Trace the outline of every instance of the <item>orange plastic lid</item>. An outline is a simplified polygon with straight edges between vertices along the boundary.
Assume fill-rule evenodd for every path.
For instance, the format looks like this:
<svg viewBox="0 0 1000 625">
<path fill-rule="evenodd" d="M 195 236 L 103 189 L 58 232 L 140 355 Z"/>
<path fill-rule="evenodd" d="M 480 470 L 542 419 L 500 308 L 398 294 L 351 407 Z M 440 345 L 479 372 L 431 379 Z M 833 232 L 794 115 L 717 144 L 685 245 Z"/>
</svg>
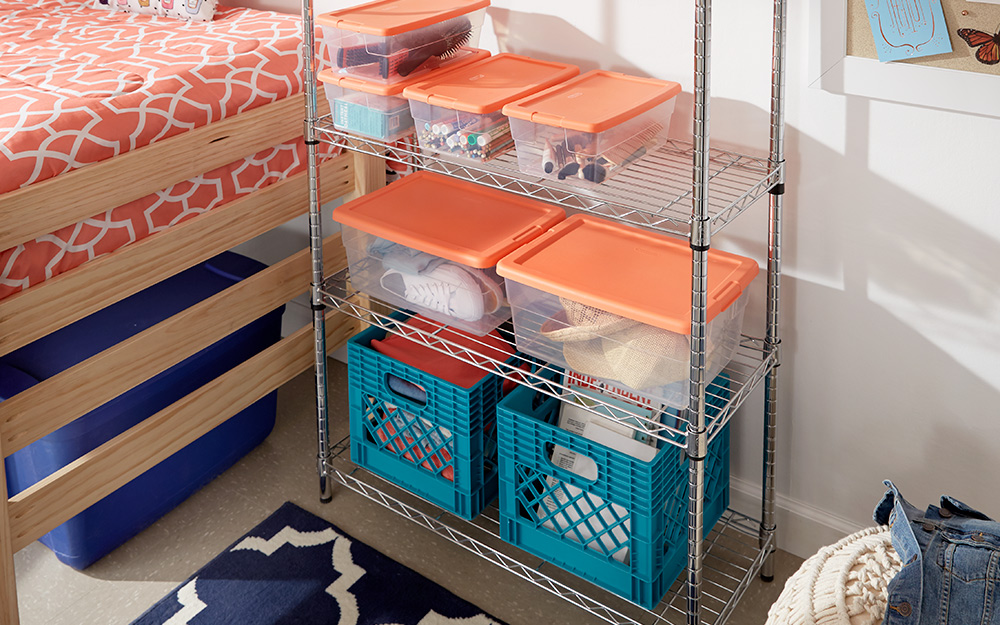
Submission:
<svg viewBox="0 0 1000 625">
<path fill-rule="evenodd" d="M 538 236 L 565 217 L 563 210 L 554 205 L 426 171 L 420 171 L 338 207 L 333 212 L 334 221 L 385 239 L 476 268 L 493 267 L 498 260 L 524 243 Z"/>
<path fill-rule="evenodd" d="M 687 242 L 594 217 L 580 214 L 567 219 L 543 235 L 501 260 L 497 266 L 498 275 L 541 290 L 679 334 L 690 334 L 692 252 Z M 735 301 L 758 273 L 758 265 L 751 259 L 716 250 L 709 250 L 708 258 L 707 319 L 711 320 Z"/>
<path fill-rule="evenodd" d="M 435 76 L 487 58 L 491 55 L 490 51 L 473 48 L 460 48 L 454 57 L 447 60 L 445 64 L 427 73 L 422 73 L 398 82 L 387 84 L 367 80 L 354 75 L 344 74 L 335 71 L 331 68 L 322 69 L 317 76 L 320 81 L 353 90 L 381 96 L 401 96 L 403 89 L 408 86 L 427 80 L 428 76 Z"/>
<path fill-rule="evenodd" d="M 371 2 L 316 16 L 316 22 L 320 25 L 377 36 L 393 36 L 428 26 L 490 6 L 490 0 L 377 0 Z"/>
<path fill-rule="evenodd" d="M 592 133 L 602 132 L 647 111 L 677 95 L 681 90 L 680 83 L 632 76 L 620 73 L 601 70 L 593 70 L 554 87 L 507 105 L 503 109 L 504 114 L 515 118 L 576 131 Z"/>
<path fill-rule="evenodd" d="M 504 105 L 576 76 L 579 72 L 578 67 L 568 64 L 534 59 L 509 53 L 503 53 L 464 67 L 445 76 L 433 77 L 403 90 L 406 98 L 452 109 L 477 114 L 485 114 L 500 110 Z"/>
</svg>

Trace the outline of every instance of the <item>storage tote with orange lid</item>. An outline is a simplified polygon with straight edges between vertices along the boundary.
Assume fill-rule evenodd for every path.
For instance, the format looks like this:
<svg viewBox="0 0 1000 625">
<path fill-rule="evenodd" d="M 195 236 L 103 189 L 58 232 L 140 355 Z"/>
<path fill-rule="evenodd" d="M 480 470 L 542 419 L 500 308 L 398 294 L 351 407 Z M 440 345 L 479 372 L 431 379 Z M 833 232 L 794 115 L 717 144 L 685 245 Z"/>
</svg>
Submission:
<svg viewBox="0 0 1000 625">
<path fill-rule="evenodd" d="M 317 78 L 324 83 L 324 90 L 331 109 L 334 126 L 339 130 L 388 142 L 393 142 L 413 132 L 414 124 L 408 102 L 402 95 L 404 88 L 439 72 L 445 72 L 491 56 L 487 50 L 463 48 L 460 58 L 429 72 L 397 82 L 386 84 L 328 69 L 321 70 Z"/>
<path fill-rule="evenodd" d="M 600 70 L 594 70 L 546 90 L 505 106 L 503 112 L 509 117 L 520 170 L 525 173 L 585 185 L 598 184 L 642 157 L 653 152 L 666 140 L 676 96 L 682 89 L 678 83 Z"/>
<path fill-rule="evenodd" d="M 512 308 L 517 349 L 552 363 L 562 364 L 575 372 L 577 381 L 635 401 L 636 396 L 653 405 L 687 406 L 689 393 L 691 297 L 690 292 L 692 252 L 685 241 L 582 214 L 573 216 L 499 261 L 497 271 L 504 278 Z M 759 270 L 754 260 L 713 249 L 708 254 L 706 379 L 713 380 L 732 358 L 738 345 L 749 285 Z"/>
<path fill-rule="evenodd" d="M 338 70 L 377 82 L 391 83 L 422 74 L 468 54 L 462 46 L 476 47 L 489 0 L 376 0 L 367 3 L 319 15 L 315 19 L 321 29 L 331 65 Z"/>
<path fill-rule="evenodd" d="M 577 67 L 569 64 L 540 60 L 508 53 L 502 53 L 404 89 L 404 96 L 409 100 L 412 114 L 416 124 L 418 142 L 422 149 L 481 163 L 513 147 L 508 119 L 501 111 L 505 105 L 576 76 L 580 72 Z"/>
<path fill-rule="evenodd" d="M 565 217 L 563 210 L 557 206 L 422 170 L 405 177 L 384 188 L 346 203 L 333 211 L 333 219 L 343 226 L 343 242 L 347 252 L 353 286 L 372 296 L 439 321 L 482 336 L 511 317 L 503 282 L 496 273 L 496 261 L 538 236 Z"/>
</svg>

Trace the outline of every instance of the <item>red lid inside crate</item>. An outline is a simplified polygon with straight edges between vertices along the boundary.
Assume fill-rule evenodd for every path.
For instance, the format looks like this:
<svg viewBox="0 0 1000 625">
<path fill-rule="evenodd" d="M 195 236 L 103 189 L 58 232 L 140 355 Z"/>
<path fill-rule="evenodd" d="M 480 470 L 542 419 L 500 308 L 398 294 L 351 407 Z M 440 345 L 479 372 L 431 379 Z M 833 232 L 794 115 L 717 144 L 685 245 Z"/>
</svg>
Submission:
<svg viewBox="0 0 1000 625">
<path fill-rule="evenodd" d="M 330 68 L 322 69 L 317 76 L 320 81 L 347 89 L 382 96 L 390 96 L 401 97 L 403 89 L 409 86 L 426 80 L 431 76 L 435 76 L 487 58 L 492 54 L 488 51 L 480 49 L 463 47 L 456 51 L 455 55 L 444 62 L 441 66 L 426 73 L 423 72 L 400 81 L 388 84 L 373 81 L 351 74 L 342 74 Z"/>
<path fill-rule="evenodd" d="M 581 132 L 596 133 L 605 131 L 645 112 L 677 95 L 681 90 L 680 83 L 639 77 L 609 71 L 594 70 L 533 95 L 504 106 L 503 113 L 511 117 Z"/>
<path fill-rule="evenodd" d="M 434 173 L 422 171 L 405 177 L 384 188 L 346 203 L 333 211 L 334 221 L 391 241 L 471 267 L 485 268 L 494 266 L 500 258 L 533 239 L 564 218 L 564 211 L 557 206 Z"/>
<path fill-rule="evenodd" d="M 587 215 L 578 214 L 567 219 L 539 237 L 499 261 L 496 271 L 503 277 L 561 297 L 680 334 L 690 334 L 692 253 L 688 242 Z M 758 273 L 757 263 L 751 259 L 713 249 L 708 252 L 707 320 L 711 321 L 735 301 Z"/>
<path fill-rule="evenodd" d="M 506 104 L 566 80 L 578 74 L 580 69 L 570 64 L 540 60 L 508 53 L 503 53 L 472 64 L 443 76 L 432 77 L 404 90 L 404 96 L 409 99 L 447 108 L 477 114 L 485 114 L 498 111 Z"/>
<path fill-rule="evenodd" d="M 371 2 L 316 16 L 316 22 L 320 25 L 377 36 L 393 36 L 428 26 L 481 9 L 488 7 L 491 0 L 378 0 Z"/>
</svg>

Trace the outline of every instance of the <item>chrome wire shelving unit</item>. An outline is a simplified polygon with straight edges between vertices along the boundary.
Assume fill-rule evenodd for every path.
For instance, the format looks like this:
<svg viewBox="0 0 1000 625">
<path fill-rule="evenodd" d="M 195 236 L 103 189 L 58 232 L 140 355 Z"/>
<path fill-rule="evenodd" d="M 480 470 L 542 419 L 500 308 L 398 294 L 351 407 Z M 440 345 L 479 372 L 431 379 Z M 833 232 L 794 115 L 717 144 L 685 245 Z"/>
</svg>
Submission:
<svg viewBox="0 0 1000 625">
<path fill-rule="evenodd" d="M 522 175 L 513 154 L 503 155 L 482 166 L 439 158 L 404 143 L 387 144 L 342 133 L 334 128 L 329 116 L 318 116 L 313 0 L 302 0 L 304 81 L 306 86 L 305 138 L 308 147 L 313 324 L 315 331 L 315 378 L 317 417 L 317 463 L 322 501 L 331 501 L 334 482 L 357 492 L 463 548 L 615 625 L 724 624 L 755 576 L 772 579 L 775 544 L 774 477 L 777 418 L 777 374 L 780 364 L 781 227 L 785 187 L 784 134 L 786 0 L 774 0 L 771 84 L 770 143 L 767 158 L 739 154 L 710 146 L 711 21 L 713 0 L 695 0 L 693 142 L 672 141 L 602 185 L 599 193 Z M 527 371 L 514 368 L 483 353 L 448 341 L 440 326 L 421 330 L 407 324 L 396 312 L 350 290 L 347 271 L 328 277 L 323 272 L 317 145 L 323 141 L 363 155 L 398 162 L 652 230 L 688 238 L 691 248 L 691 355 L 689 403 L 679 416 L 659 422 L 642 417 L 642 427 L 664 442 L 685 448 L 688 458 L 688 567 L 655 610 L 645 610 L 583 581 L 572 583 L 560 581 L 572 576 L 546 564 L 541 566 L 499 539 L 497 510 L 493 508 L 470 523 L 439 511 L 431 515 L 406 502 L 413 496 L 350 463 L 344 455 L 347 441 L 330 442 L 327 408 L 325 310 L 330 307 L 553 397 L 576 398 L 571 388 L 544 378 L 545 366 Z M 768 240 L 765 337 L 742 337 L 736 357 L 726 368 L 732 383 L 731 397 L 715 418 L 708 418 L 707 339 L 707 256 L 713 236 L 764 196 L 768 197 Z M 710 441 L 759 386 L 764 390 L 764 408 L 761 513 L 759 521 L 729 509 L 711 532 L 704 533 L 704 461 Z"/>
<path fill-rule="evenodd" d="M 565 208 L 587 212 L 647 229 L 686 237 L 690 235 L 692 190 L 691 181 L 691 161 L 694 151 L 693 144 L 671 139 L 653 153 L 610 179 L 597 192 L 548 179 L 528 177 L 519 171 L 515 154 L 512 150 L 484 163 L 454 160 L 423 152 L 419 147 L 403 142 L 389 144 L 341 132 L 334 127 L 329 114 L 316 121 L 316 132 L 321 139 L 348 150 L 439 173 L 540 200 L 556 203 Z M 783 166 L 769 160 L 712 148 L 710 156 L 710 217 L 712 233 L 718 232 L 757 200 L 765 196 L 781 179 Z"/>
<path fill-rule="evenodd" d="M 641 608 L 579 578 L 563 573 L 556 567 L 502 542 L 499 525 L 499 510 L 492 504 L 471 522 L 448 513 L 429 514 L 408 501 L 414 497 L 381 477 L 351 463 L 349 459 L 349 439 L 345 438 L 334 446 L 328 464 L 331 476 L 338 483 L 446 540 L 480 557 L 494 565 L 553 594 L 587 612 L 613 625 L 678 625 L 684 623 L 687 615 L 685 587 L 680 579 L 676 581 L 658 605 L 652 610 Z M 763 547 L 759 542 L 759 522 L 732 510 L 727 510 L 707 538 L 704 556 L 705 578 L 703 591 L 702 622 L 708 625 L 722 625 L 761 569 L 771 546 L 769 537 Z M 502 551 L 494 545 L 504 544 Z"/>
</svg>

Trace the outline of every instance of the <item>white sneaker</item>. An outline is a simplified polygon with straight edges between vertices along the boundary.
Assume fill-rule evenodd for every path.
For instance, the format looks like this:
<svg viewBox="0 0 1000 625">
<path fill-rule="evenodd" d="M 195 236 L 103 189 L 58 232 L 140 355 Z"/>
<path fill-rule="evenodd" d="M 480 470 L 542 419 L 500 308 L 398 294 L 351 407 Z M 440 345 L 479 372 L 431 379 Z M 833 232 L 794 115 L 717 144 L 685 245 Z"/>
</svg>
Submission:
<svg viewBox="0 0 1000 625">
<path fill-rule="evenodd" d="M 467 271 L 456 265 L 443 263 L 422 274 L 403 273 L 393 269 L 386 271 L 380 279 L 381 286 L 391 293 L 401 297 L 407 301 L 437 312 L 462 320 L 472 322 L 478 321 L 484 315 L 484 300 L 479 282 Z"/>
</svg>

